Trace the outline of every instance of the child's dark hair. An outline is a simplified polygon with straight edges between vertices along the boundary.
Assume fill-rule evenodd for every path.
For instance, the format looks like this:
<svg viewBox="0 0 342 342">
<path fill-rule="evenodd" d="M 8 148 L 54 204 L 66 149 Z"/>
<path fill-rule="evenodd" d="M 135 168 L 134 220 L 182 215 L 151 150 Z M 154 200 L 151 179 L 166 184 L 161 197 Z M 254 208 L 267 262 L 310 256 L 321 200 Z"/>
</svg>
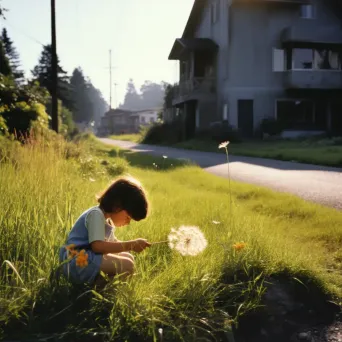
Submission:
<svg viewBox="0 0 342 342">
<path fill-rule="evenodd" d="M 103 211 L 107 213 L 118 212 L 124 209 L 134 221 L 139 221 L 147 217 L 148 210 L 149 204 L 144 190 L 137 180 L 132 178 L 128 178 L 120 178 L 114 181 L 98 198 L 99 206 Z"/>
</svg>

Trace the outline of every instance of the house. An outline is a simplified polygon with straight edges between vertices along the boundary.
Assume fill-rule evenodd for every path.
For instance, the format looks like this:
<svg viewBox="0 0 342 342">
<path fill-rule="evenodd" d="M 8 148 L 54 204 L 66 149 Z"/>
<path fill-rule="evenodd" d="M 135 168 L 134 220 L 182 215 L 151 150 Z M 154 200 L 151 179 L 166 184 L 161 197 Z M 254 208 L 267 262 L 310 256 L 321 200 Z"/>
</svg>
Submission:
<svg viewBox="0 0 342 342">
<path fill-rule="evenodd" d="M 135 112 L 136 115 L 138 115 L 140 125 L 144 126 L 152 124 L 158 121 L 158 113 L 163 109 L 161 108 L 153 108 L 155 109 L 151 109 L 143 110 Z"/>
<path fill-rule="evenodd" d="M 98 134 L 102 136 L 113 134 L 117 134 L 136 133 L 139 131 L 139 116 L 134 113 L 130 111 L 118 109 L 110 109 L 101 119 L 101 123 L 98 129 Z"/>
<path fill-rule="evenodd" d="M 138 111 L 130 111 L 119 109 L 111 109 L 101 118 L 101 122 L 98 128 L 98 134 L 102 136 L 113 134 L 123 134 L 138 133 L 141 126 L 145 126 L 157 122 L 159 109 L 150 109 Z"/>
<path fill-rule="evenodd" d="M 196 131 L 206 128 L 212 123 L 226 120 L 245 137 L 252 137 L 258 129 L 264 118 L 272 118 L 280 120 L 285 128 L 284 136 L 295 136 L 307 133 L 315 134 L 328 131 L 335 133 L 342 132 L 342 7 L 338 10 L 334 7 L 339 1 L 331 0 L 195 0 L 191 13 L 181 38 L 176 39 L 169 56 L 169 60 L 179 60 L 180 78 L 173 104 L 181 113 L 187 137 L 191 137 Z"/>
</svg>

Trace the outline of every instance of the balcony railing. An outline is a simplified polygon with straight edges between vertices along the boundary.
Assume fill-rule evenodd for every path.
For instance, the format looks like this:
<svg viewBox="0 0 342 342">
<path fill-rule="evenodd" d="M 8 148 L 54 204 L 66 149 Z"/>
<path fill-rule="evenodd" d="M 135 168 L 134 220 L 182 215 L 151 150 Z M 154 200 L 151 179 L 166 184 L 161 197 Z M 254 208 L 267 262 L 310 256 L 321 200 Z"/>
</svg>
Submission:
<svg viewBox="0 0 342 342">
<path fill-rule="evenodd" d="M 342 89 L 342 70 L 305 70 L 289 70 L 284 72 L 284 85 L 286 88 L 299 89 Z"/>
<path fill-rule="evenodd" d="M 212 94 L 216 92 L 216 79 L 214 78 L 203 77 L 203 78 L 199 77 L 195 77 L 193 78 L 181 81 L 180 82 L 175 92 L 175 97 L 181 97 L 190 95 L 203 94 Z"/>
</svg>

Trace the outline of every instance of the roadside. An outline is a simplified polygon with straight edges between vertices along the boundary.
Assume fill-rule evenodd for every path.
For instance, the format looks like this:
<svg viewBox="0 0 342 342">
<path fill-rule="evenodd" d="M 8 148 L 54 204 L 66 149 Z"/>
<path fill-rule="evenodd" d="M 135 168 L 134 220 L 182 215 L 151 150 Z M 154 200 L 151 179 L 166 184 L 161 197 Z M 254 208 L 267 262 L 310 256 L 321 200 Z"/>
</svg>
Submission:
<svg viewBox="0 0 342 342">
<path fill-rule="evenodd" d="M 276 140 L 264 141 L 258 140 L 251 142 L 232 143 L 229 147 L 229 151 L 232 155 L 256 157 L 286 161 L 293 161 L 310 164 L 337 167 L 342 167 L 342 138 L 336 138 L 332 139 L 326 139 L 316 140 L 318 139 L 290 140 Z M 217 146 L 216 142 L 193 139 L 171 145 L 171 147 L 208 152 L 218 152 Z M 142 134 L 131 134 L 129 135 L 117 135 L 108 137 L 115 140 L 129 141 L 139 143 L 143 140 Z"/>
<path fill-rule="evenodd" d="M 230 156 L 230 172 L 231 178 L 235 180 L 267 187 L 277 191 L 291 193 L 309 201 L 332 207 L 338 209 L 342 209 L 342 168 L 337 168 L 297 163 L 250 157 L 234 156 Z M 207 171 L 218 176 L 227 177 L 227 166 L 226 157 L 223 151 L 219 153 L 192 151 L 162 146 L 138 144 L 127 141 L 120 141 L 104 138 L 98 140 L 108 144 L 139 152 L 160 156 L 164 155 L 176 159 L 185 159 L 190 160 L 203 168 Z"/>
</svg>

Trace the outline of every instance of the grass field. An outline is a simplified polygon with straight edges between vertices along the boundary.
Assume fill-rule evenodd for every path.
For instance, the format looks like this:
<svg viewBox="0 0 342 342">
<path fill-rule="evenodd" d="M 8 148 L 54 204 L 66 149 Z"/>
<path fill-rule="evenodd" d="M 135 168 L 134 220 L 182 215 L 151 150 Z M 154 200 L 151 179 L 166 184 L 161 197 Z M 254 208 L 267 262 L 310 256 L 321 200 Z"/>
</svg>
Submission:
<svg viewBox="0 0 342 342">
<path fill-rule="evenodd" d="M 116 140 L 129 141 L 136 142 L 140 142 L 142 138 L 141 134 L 122 134 L 120 135 L 111 135 L 109 138 Z"/>
<path fill-rule="evenodd" d="M 251 142 L 234 143 L 230 145 L 230 153 L 234 155 L 257 157 L 274 159 L 288 161 L 294 161 L 312 164 L 329 166 L 342 167 L 342 148 L 341 139 L 339 139 L 339 145 L 335 145 L 333 140 L 329 139 L 315 140 L 296 140 L 292 141 L 288 140 L 264 141 L 259 140 Z M 171 147 L 211 152 L 218 152 L 217 145 L 215 142 L 192 139 L 173 145 Z M 144 138 L 139 134 L 134 134 L 130 135 L 121 135 L 111 136 L 112 139 L 130 141 L 139 143 Z"/>
<path fill-rule="evenodd" d="M 193 340 L 194 336 L 209 337 L 219 331 L 228 332 L 232 324 L 242 315 L 259 307 L 267 282 L 281 276 L 289 280 L 294 279 L 304 288 L 315 286 L 338 302 L 342 297 L 342 212 L 305 202 L 295 197 L 236 182 L 231 182 L 231 202 L 229 181 L 205 173 L 198 167 L 164 159 L 121 150 L 102 145 L 93 140 L 87 140 L 77 147 L 63 142 L 44 144 L 38 140 L 24 147 L 0 142 L 0 262 L 0 336 L 15 336 L 19 330 L 22 335 L 62 333 L 76 341 L 95 333 L 121 341 L 157 341 L 162 328 L 164 341 Z M 195 257 L 183 257 L 164 245 L 155 246 L 136 257 L 137 273 L 129 283 L 114 282 L 103 291 L 69 286 L 63 279 L 59 284 L 52 275 L 58 266 L 58 247 L 64 243 L 67 234 L 76 218 L 87 208 L 96 204 L 95 195 L 108 185 L 113 176 L 126 171 L 140 179 L 148 192 L 152 207 L 150 218 L 117 231 L 119 240 L 143 237 L 153 242 L 166 239 L 171 228 L 186 225 L 199 226 L 208 240 L 207 250 Z M 236 242 L 245 242 L 248 246 L 239 252 L 232 247 Z"/>
</svg>

